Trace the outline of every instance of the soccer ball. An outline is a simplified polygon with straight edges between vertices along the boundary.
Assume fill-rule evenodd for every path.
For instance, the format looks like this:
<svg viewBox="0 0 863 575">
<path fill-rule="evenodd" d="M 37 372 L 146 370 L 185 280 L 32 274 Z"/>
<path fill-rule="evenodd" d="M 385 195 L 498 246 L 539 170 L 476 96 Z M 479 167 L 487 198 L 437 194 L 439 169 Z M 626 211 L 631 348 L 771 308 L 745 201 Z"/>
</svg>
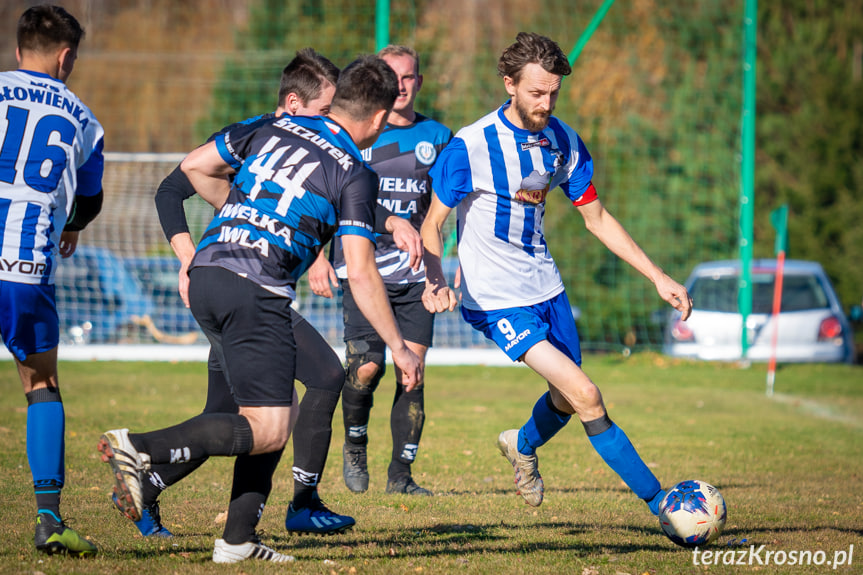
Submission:
<svg viewBox="0 0 863 575">
<path fill-rule="evenodd" d="M 719 535 L 726 521 L 727 514 L 725 501 L 718 489 L 702 481 L 696 480 L 687 480 L 679 483 L 669 490 L 659 505 L 659 517 L 661 528 L 671 541 L 683 547 L 694 547 L 704 545 Z"/>
</svg>

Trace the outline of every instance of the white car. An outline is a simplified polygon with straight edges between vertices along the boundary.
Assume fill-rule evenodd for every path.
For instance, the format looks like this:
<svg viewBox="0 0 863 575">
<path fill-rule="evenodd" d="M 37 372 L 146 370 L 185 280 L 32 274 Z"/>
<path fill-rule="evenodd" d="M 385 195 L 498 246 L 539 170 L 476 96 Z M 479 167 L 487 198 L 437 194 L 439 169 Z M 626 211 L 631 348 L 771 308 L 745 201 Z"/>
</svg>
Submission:
<svg viewBox="0 0 863 575">
<path fill-rule="evenodd" d="M 772 339 L 778 327 L 776 358 L 778 362 L 834 362 L 855 363 L 854 334 L 833 287 L 821 265 L 816 262 L 788 260 L 784 264 L 781 310 L 777 317 L 772 316 L 777 260 L 766 260 L 753 260 L 751 269 L 752 293 L 752 312 L 748 317 L 746 326 L 748 350 L 746 359 L 753 361 L 768 361 L 772 352 Z M 739 260 L 729 260 L 703 263 L 696 266 L 685 284 L 694 301 L 693 312 L 686 322 L 681 321 L 677 311 L 671 313 L 665 329 L 663 350 L 667 355 L 705 360 L 732 361 L 741 359 L 741 332 L 742 318 L 738 310 Z"/>
</svg>

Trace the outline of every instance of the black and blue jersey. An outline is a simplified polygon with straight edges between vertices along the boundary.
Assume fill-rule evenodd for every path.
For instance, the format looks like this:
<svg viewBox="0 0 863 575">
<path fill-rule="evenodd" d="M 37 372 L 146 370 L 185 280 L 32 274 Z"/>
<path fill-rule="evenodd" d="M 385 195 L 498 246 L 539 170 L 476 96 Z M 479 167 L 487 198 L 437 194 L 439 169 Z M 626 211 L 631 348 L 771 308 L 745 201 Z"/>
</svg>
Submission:
<svg viewBox="0 0 863 575">
<path fill-rule="evenodd" d="M 376 174 L 363 162 L 360 152 L 345 130 L 331 120 L 321 117 L 265 117 L 247 124 L 242 123 L 216 136 L 214 140 L 221 157 L 237 170 L 226 203 L 221 207 L 203 235 L 190 268 L 205 266 L 222 267 L 248 278 L 266 289 L 293 299 L 297 280 L 307 269 L 323 246 L 335 235 L 360 235 L 374 242 L 374 213 L 378 182 Z"/>
<path fill-rule="evenodd" d="M 379 176 L 378 203 L 395 215 L 408 219 L 418 231 L 421 226 L 431 201 L 431 185 L 428 174 L 438 155 L 452 137 L 452 133 L 445 125 L 417 113 L 415 122 L 408 126 L 388 125 L 373 146 L 362 151 L 362 156 Z M 384 282 L 390 284 L 420 283 L 425 281 L 425 267 L 416 272 L 410 268 L 408 261 L 409 255 L 396 247 L 390 234 L 377 235 L 375 258 Z M 338 277 L 344 280 L 347 276 L 341 242 L 335 241 L 331 258 Z"/>
</svg>

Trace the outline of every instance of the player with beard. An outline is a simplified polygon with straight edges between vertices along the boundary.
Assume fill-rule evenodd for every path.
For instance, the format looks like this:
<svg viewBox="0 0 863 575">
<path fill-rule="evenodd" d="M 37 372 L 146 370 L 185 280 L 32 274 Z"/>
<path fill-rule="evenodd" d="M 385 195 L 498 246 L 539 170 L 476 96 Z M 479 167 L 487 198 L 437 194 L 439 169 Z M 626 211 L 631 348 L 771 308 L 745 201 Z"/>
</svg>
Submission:
<svg viewBox="0 0 863 575">
<path fill-rule="evenodd" d="M 572 72 L 566 57 L 554 40 L 523 31 L 501 56 L 497 68 L 511 99 L 498 109 L 459 131 L 431 169 L 434 196 L 422 228 L 427 279 L 423 301 L 430 312 L 453 310 L 458 300 L 441 272 L 442 228 L 452 209 L 458 207 L 458 254 L 462 272 L 462 317 L 496 344 L 514 361 L 522 361 L 547 381 L 548 389 L 534 405 L 531 416 L 521 428 L 500 432 L 497 446 L 514 468 L 517 489 L 528 504 L 539 507 L 543 499 L 543 482 L 538 470 L 536 450 L 550 440 L 576 413 L 596 451 L 656 515 L 664 492 L 625 434 L 608 416 L 600 390 L 581 368 L 582 359 L 578 333 L 560 273 L 549 252 L 542 227 L 548 191 L 560 187 L 584 219 L 587 229 L 613 252 L 653 282 L 659 295 L 688 319 L 693 303 L 685 288 L 662 271 L 603 206 L 592 183 L 593 161 L 579 135 L 552 114 L 564 77 Z"/>
</svg>

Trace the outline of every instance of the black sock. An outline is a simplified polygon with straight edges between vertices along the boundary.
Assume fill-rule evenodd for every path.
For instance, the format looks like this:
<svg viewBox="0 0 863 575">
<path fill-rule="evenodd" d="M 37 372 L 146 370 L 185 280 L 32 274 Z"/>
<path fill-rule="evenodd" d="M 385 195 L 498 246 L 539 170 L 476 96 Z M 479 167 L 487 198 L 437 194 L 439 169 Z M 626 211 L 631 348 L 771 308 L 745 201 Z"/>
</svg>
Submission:
<svg viewBox="0 0 863 575">
<path fill-rule="evenodd" d="M 401 384 L 397 383 L 395 396 L 391 414 L 391 431 L 393 442 L 393 449 L 391 462 L 388 471 L 388 478 L 393 479 L 410 475 L 411 465 L 416 457 L 425 417 L 424 410 L 424 398 L 423 387 L 407 392 Z"/>
<path fill-rule="evenodd" d="M 251 451 L 253 444 L 252 430 L 247 418 L 237 414 L 207 413 L 195 417 L 173 427 L 141 434 L 129 434 L 130 440 L 137 450 L 149 455 L 152 464 L 169 463 L 174 464 L 200 460 L 212 456 L 230 456 L 246 454 Z"/>
<path fill-rule="evenodd" d="M 613 423 L 606 412 L 603 416 L 586 422 L 583 421 L 582 424 L 588 437 L 593 437 L 603 433 L 612 427 Z"/>
<path fill-rule="evenodd" d="M 342 394 L 342 407 L 345 432 L 345 443 L 356 447 L 368 445 L 368 426 L 371 410 L 374 404 L 374 393 L 379 385 L 386 371 L 386 365 L 384 361 L 386 347 L 383 341 L 376 338 L 352 340 L 347 342 L 346 361 L 346 372 Z M 375 372 L 367 382 L 360 381 L 359 372 L 360 367 L 377 366 Z"/>
<path fill-rule="evenodd" d="M 398 460 L 392 460 L 388 467 L 387 475 L 389 481 L 393 481 L 407 478 L 411 476 L 411 465 Z"/>
<path fill-rule="evenodd" d="M 374 398 L 374 390 L 367 388 L 358 389 L 347 382 L 342 391 L 342 407 L 345 431 L 345 442 L 350 445 L 365 446 L 368 442 L 367 429 Z"/>
<path fill-rule="evenodd" d="M 175 464 L 154 464 L 149 470 L 147 481 L 142 482 L 142 495 L 144 507 L 148 507 L 156 503 L 159 497 L 164 490 L 180 481 L 200 467 L 208 458 L 202 458 L 193 461 Z M 202 413 L 227 413 L 234 414 L 238 413 L 238 407 L 235 403 L 223 371 L 216 361 L 215 366 L 208 365 L 208 389 L 206 403 Z M 211 358 L 210 362 L 215 361 Z"/>
<path fill-rule="evenodd" d="M 38 512 L 49 511 L 53 513 L 58 518 L 60 518 L 60 496 L 62 484 L 49 480 L 35 485 L 34 489 L 36 504 Z"/>
<path fill-rule="evenodd" d="M 152 465 L 147 474 L 147 480 L 142 483 L 142 498 L 144 507 L 149 507 L 156 503 L 160 495 L 164 490 L 178 482 L 193 472 L 205 462 L 208 458 L 203 458 L 197 460 L 175 464 L 156 464 Z"/>
<path fill-rule="evenodd" d="M 272 487 L 272 476 L 279 463 L 283 450 L 255 455 L 239 455 L 235 462 L 231 498 L 223 538 L 229 544 L 236 545 L 251 541 L 255 535 L 255 531 Z"/>
<path fill-rule="evenodd" d="M 293 431 L 293 445 L 294 455 L 293 466 L 294 488 L 293 507 L 298 509 L 309 505 L 325 466 L 332 434 L 332 419 L 340 397 L 340 393 L 314 388 L 307 388 L 300 405 L 300 414 Z"/>
</svg>

